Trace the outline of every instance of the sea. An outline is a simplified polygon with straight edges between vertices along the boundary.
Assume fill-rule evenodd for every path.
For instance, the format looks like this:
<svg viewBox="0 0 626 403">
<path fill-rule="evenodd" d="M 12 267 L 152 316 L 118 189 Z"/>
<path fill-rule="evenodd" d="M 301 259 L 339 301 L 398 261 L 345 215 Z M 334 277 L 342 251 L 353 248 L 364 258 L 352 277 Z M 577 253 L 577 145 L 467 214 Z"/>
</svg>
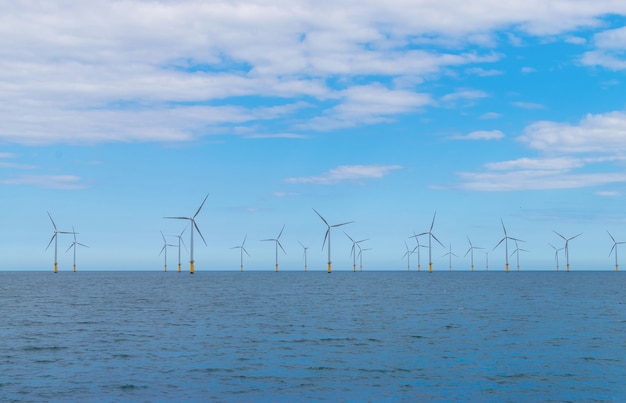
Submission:
<svg viewBox="0 0 626 403">
<path fill-rule="evenodd" d="M 211 272 L 80 272 L 0 272 L 0 402 L 587 402 L 626 402 L 626 274 L 619 272 L 497 272 L 353 271 Z"/>
</svg>

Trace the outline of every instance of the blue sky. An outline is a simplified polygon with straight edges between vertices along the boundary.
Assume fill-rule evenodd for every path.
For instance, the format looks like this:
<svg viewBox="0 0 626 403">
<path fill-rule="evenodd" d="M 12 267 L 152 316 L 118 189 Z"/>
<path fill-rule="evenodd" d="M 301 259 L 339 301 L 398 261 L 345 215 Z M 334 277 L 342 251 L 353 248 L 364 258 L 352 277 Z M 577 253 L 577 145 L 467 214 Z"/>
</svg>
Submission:
<svg viewBox="0 0 626 403">
<path fill-rule="evenodd" d="M 503 236 L 500 220 L 527 251 L 520 255 L 522 269 L 554 270 L 554 252 L 549 243 L 562 248 L 563 242 L 553 231 L 569 236 L 584 233 L 569 244 L 572 270 L 613 270 L 609 230 L 618 241 L 626 241 L 626 85 L 626 4 L 613 1 L 522 1 L 459 1 L 283 2 L 119 1 L 14 3 L 0 5 L 0 270 L 52 270 L 53 250 L 45 250 L 52 234 L 49 211 L 60 230 L 77 229 L 79 242 L 90 246 L 78 250 L 78 270 L 162 270 L 160 231 L 173 236 L 183 231 L 185 223 L 161 217 L 192 215 L 206 195 L 210 195 L 197 221 L 208 246 L 196 238 L 196 270 L 239 270 L 239 244 L 247 234 L 245 270 L 274 270 L 274 245 L 259 240 L 276 237 L 285 224 L 281 242 L 288 254 L 279 256 L 280 270 L 300 270 L 303 265 L 301 242 L 308 246 L 309 269 L 325 270 L 326 252 L 321 249 L 326 227 L 311 208 L 315 208 L 331 223 L 355 221 L 332 232 L 333 269 L 351 270 L 350 242 L 343 232 L 365 241 L 364 269 L 406 270 L 404 241 L 415 246 L 411 234 L 427 231 L 436 210 L 435 236 L 455 253 L 453 270 L 469 270 L 468 239 L 489 253 L 489 270 L 504 270 L 504 247 L 493 249 Z M 70 236 L 59 238 L 59 270 L 71 270 Z M 448 270 L 447 250 L 436 244 L 432 250 L 434 270 Z M 484 269 L 485 253 L 475 252 L 475 267 Z M 168 267 L 175 270 L 177 252 L 170 248 Z M 427 264 L 425 248 L 421 257 L 422 270 Z M 183 250 L 183 264 L 187 268 L 188 252 Z"/>
</svg>

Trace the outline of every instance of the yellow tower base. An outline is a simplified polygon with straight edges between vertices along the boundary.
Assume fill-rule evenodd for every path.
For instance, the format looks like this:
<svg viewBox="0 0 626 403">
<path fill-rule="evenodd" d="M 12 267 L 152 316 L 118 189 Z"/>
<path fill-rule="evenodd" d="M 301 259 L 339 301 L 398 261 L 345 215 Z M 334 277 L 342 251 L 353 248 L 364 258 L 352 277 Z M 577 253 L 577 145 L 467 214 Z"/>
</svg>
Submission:
<svg viewBox="0 0 626 403">
<path fill-rule="evenodd" d="M 618 272 L 619 271 L 618 266 L 617 264 L 615 267 L 616 272 Z"/>
<path fill-rule="evenodd" d="M 279 267 L 277 263 L 275 266 L 275 271 L 278 272 L 279 271 Z"/>
<path fill-rule="evenodd" d="M 76 272 L 76 265 L 73 265 L 73 272 Z"/>
<path fill-rule="evenodd" d="M 243 267 L 241 264 L 240 269 L 241 273 L 243 271 Z"/>
<path fill-rule="evenodd" d="M 356 265 L 353 265 L 353 271 L 356 272 Z"/>
<path fill-rule="evenodd" d="M 566 266 L 566 272 L 569 272 L 570 270 L 570 266 L 568 263 Z"/>
<path fill-rule="evenodd" d="M 167 272 L 167 265 L 164 265 L 164 272 Z"/>
<path fill-rule="evenodd" d="M 57 273 L 58 271 L 58 266 L 56 262 L 54 264 L 54 273 Z"/>
<path fill-rule="evenodd" d="M 327 269 L 328 273 L 331 273 L 332 269 L 331 262 L 328 262 L 328 267 Z"/>
<path fill-rule="evenodd" d="M 194 274 L 194 261 L 190 261 L 190 274 Z"/>
<path fill-rule="evenodd" d="M 471 269 L 472 273 L 474 271 L 474 267 L 472 264 Z"/>
<path fill-rule="evenodd" d="M 181 265 L 179 262 L 178 267 L 178 271 L 180 274 L 181 270 Z"/>
<path fill-rule="evenodd" d="M 506 263 L 505 270 L 507 272 L 509 272 L 509 265 L 510 264 Z"/>
<path fill-rule="evenodd" d="M 432 273 L 432 263 L 429 263 L 429 273 Z"/>
</svg>

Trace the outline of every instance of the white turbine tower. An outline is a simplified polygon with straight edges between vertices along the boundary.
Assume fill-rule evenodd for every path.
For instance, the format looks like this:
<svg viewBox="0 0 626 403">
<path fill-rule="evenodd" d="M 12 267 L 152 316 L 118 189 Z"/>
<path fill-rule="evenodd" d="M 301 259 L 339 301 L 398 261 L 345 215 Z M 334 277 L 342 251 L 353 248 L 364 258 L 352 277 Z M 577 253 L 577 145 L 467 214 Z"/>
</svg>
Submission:
<svg viewBox="0 0 626 403">
<path fill-rule="evenodd" d="M 321 219 L 327 227 L 327 230 L 324 239 L 322 251 L 326 243 L 327 238 L 328 240 L 328 265 L 327 267 L 328 273 L 332 273 L 331 252 L 331 228 L 333 228 L 349 224 L 355 222 L 353 221 L 345 222 L 340 224 L 330 225 L 321 215 L 317 210 L 313 209 L 314 211 Z"/>
<path fill-rule="evenodd" d="M 506 229 L 503 223 L 503 221 L 501 218 L 501 222 L 504 233 L 504 236 L 493 249 L 494 251 L 504 240 L 505 244 L 505 260 L 506 264 L 505 267 L 505 271 L 508 272 L 509 270 L 509 263 L 508 258 L 509 260 L 508 245 L 508 239 L 516 241 L 515 240 L 523 242 L 521 240 L 508 236 Z"/>
<path fill-rule="evenodd" d="M 441 246 L 445 248 L 445 247 L 436 237 L 432 232 L 432 228 L 433 229 L 436 216 L 436 212 L 435 211 L 433 218 L 429 231 L 416 235 L 419 236 L 424 235 L 428 235 L 429 243 L 428 241 L 429 259 L 429 272 L 432 272 L 432 238 L 434 238 Z"/>
<path fill-rule="evenodd" d="M 362 258 L 364 250 L 365 251 L 372 250 L 372 248 L 364 248 L 362 249 L 358 243 L 357 246 L 359 249 L 358 258 L 359 256 L 360 264 L 360 271 L 362 271 L 363 267 Z"/>
<path fill-rule="evenodd" d="M 448 252 L 442 256 L 444 257 L 447 256 L 449 256 L 449 270 L 452 271 L 452 256 L 457 257 L 458 257 L 457 255 L 453 253 L 451 248 L 451 244 L 450 242 L 449 248 L 449 252 Z"/>
<path fill-rule="evenodd" d="M 196 218 L 203 206 L 207 199 L 209 195 L 207 195 L 194 215 L 190 217 L 179 216 L 177 217 L 163 217 L 169 219 L 175 219 L 188 220 L 191 222 L 190 227 L 191 225 L 190 248 L 190 274 L 194 274 L 195 270 L 194 253 L 193 255 L 194 249 L 194 227 L 196 231 L 197 230 L 203 241 L 206 246 L 206 242 L 203 237 L 200 230 L 195 221 Z"/>
<path fill-rule="evenodd" d="M 286 254 L 285 250 L 284 249 L 279 240 L 284 230 L 285 226 L 284 224 L 283 227 L 280 232 L 278 236 L 276 238 L 268 239 L 264 239 L 260 241 L 274 241 L 276 250 L 275 253 L 275 271 L 277 272 L 279 271 L 278 258 L 278 248 L 280 247 L 281 250 Z"/>
<path fill-rule="evenodd" d="M 230 248 L 233 249 L 240 249 L 240 271 L 243 271 L 243 253 L 244 253 L 250 257 L 250 256 L 246 249 L 245 248 L 245 244 L 247 237 L 247 235 L 245 235 L 242 243 L 241 244 L 241 245 Z"/>
<path fill-rule="evenodd" d="M 59 231 L 56 226 L 56 225 L 49 212 L 47 212 L 48 215 L 52 223 L 54 229 L 54 233 L 47 247 L 46 246 L 46 251 L 50 246 L 51 244 L 54 240 L 54 273 L 58 273 L 58 265 L 57 260 L 58 252 L 58 234 L 74 234 L 71 232 L 63 231 Z"/>
<path fill-rule="evenodd" d="M 473 245 L 469 237 L 467 236 L 468 241 L 470 245 L 470 247 L 466 253 L 464 257 L 466 257 L 468 253 L 470 254 L 471 258 L 471 270 L 473 273 L 474 269 L 474 261 L 473 250 L 476 249 L 482 249 L 484 248 L 472 246 Z"/>
<path fill-rule="evenodd" d="M 558 253 L 559 251 L 565 249 L 563 248 L 557 248 L 553 245 L 550 243 L 548 243 L 555 251 L 556 270 L 557 271 L 559 271 L 559 257 Z"/>
<path fill-rule="evenodd" d="M 305 272 L 308 270 L 307 263 L 307 253 L 308 247 L 304 245 L 300 242 L 297 242 L 302 246 L 303 250 L 304 264 L 304 270 Z"/>
<path fill-rule="evenodd" d="M 518 241 L 522 241 L 517 239 L 515 240 L 514 240 L 516 248 L 511 254 L 512 257 L 514 253 L 515 255 L 516 253 L 517 265 L 517 269 L 518 273 L 520 271 L 519 256 L 519 252 L 521 251 L 528 252 L 527 250 L 519 248 L 518 243 Z"/>
<path fill-rule="evenodd" d="M 553 230 L 556 234 L 565 240 L 565 245 L 564 247 L 566 259 L 566 270 L 568 273 L 570 268 L 569 259 L 569 241 L 570 241 L 579 236 L 583 234 L 581 233 L 580 233 L 572 237 L 568 238 L 565 237 L 559 233 Z"/>
<path fill-rule="evenodd" d="M 489 251 L 482 251 L 485 253 L 486 257 L 486 271 L 490 270 L 489 269 Z"/>
<path fill-rule="evenodd" d="M 609 256 L 610 256 L 614 249 L 615 251 L 615 269 L 617 273 L 619 271 L 618 260 L 618 249 L 617 245 L 626 243 L 626 242 L 617 242 L 607 229 L 607 232 L 611 238 L 613 242 L 613 245 L 610 251 Z"/>
<path fill-rule="evenodd" d="M 88 247 L 88 246 L 81 243 L 77 242 L 76 234 L 74 227 L 72 227 L 73 232 L 72 233 L 74 237 L 74 242 L 70 245 L 66 251 L 66 253 L 71 249 L 73 248 L 73 272 L 76 272 L 76 246 L 81 246 L 89 248 Z"/>
<path fill-rule="evenodd" d="M 181 264 L 181 245 L 185 247 L 185 249 L 187 249 L 185 244 L 182 238 L 182 236 L 186 229 L 186 227 L 185 227 L 182 232 L 178 235 L 175 236 L 178 238 L 178 271 L 180 274 L 182 265 Z"/>
<path fill-rule="evenodd" d="M 414 233 L 414 235 L 408 238 L 415 238 L 417 245 L 416 249 L 418 258 L 418 266 L 417 264 L 418 272 L 422 271 L 421 270 L 421 259 L 420 248 L 425 247 L 423 248 L 427 247 L 425 245 L 421 245 L 419 241 L 419 236 L 421 236 Z M 420 234 L 423 235 L 425 234 Z"/>
<path fill-rule="evenodd" d="M 164 243 L 163 247 L 161 250 L 159 254 L 160 256 L 163 252 L 164 254 L 164 270 L 166 273 L 167 269 L 167 246 L 176 247 L 176 245 L 170 244 L 168 244 L 164 235 L 162 231 L 161 233 Z"/>
<path fill-rule="evenodd" d="M 343 233 L 349 238 L 352 243 L 352 246 L 350 256 L 353 257 L 353 271 L 356 272 L 356 245 L 360 244 L 360 243 L 369 240 L 367 239 L 363 239 L 358 241 L 354 241 L 354 239 L 349 236 L 346 232 Z"/>
<path fill-rule="evenodd" d="M 407 243 L 405 242 L 406 251 L 402 257 L 402 260 L 405 256 L 407 259 L 407 271 L 410 271 L 410 255 L 414 253 L 417 248 L 418 250 L 419 245 L 410 250 Z"/>
</svg>

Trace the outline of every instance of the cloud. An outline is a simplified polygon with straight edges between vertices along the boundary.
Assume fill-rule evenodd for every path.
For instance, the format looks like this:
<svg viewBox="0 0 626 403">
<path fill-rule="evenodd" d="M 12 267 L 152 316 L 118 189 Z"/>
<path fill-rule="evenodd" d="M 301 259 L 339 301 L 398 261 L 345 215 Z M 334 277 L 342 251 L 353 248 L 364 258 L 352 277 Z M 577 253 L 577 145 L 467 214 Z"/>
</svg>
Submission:
<svg viewBox="0 0 626 403">
<path fill-rule="evenodd" d="M 496 119 L 502 116 L 501 115 L 501 114 L 494 112 L 489 112 L 480 116 L 479 119 L 483 120 L 487 120 Z"/>
<path fill-rule="evenodd" d="M 460 100 L 470 100 L 484 98 L 488 97 L 488 94 L 483 91 L 467 89 L 463 89 L 444 96 L 440 99 L 445 102 L 454 102 Z"/>
<path fill-rule="evenodd" d="M 460 140 L 498 140 L 504 137 L 504 135 L 501 131 L 497 130 L 490 131 L 475 131 L 463 136 L 455 136 L 451 139 Z"/>
<path fill-rule="evenodd" d="M 534 110 L 537 109 L 542 109 L 545 107 L 542 105 L 537 103 L 523 102 L 513 102 L 512 104 L 517 107 L 524 109 Z"/>
<path fill-rule="evenodd" d="M 588 114 L 575 125 L 549 121 L 542 121 L 534 123 L 525 128 L 523 135 L 518 139 L 522 142 L 527 144 L 533 149 L 548 153 L 606 153 L 611 154 L 626 153 L 626 112 L 620 111 L 616 111 L 603 114 Z"/>
<path fill-rule="evenodd" d="M 80 177 L 71 175 L 20 175 L 15 177 L 7 179 L 0 179 L 0 184 L 9 185 L 28 185 L 48 189 L 73 190 L 87 188 Z"/>
<path fill-rule="evenodd" d="M 286 178 L 285 182 L 293 184 L 305 183 L 325 185 L 329 185 L 336 184 L 347 181 L 358 181 L 366 179 L 377 179 L 388 175 L 391 171 L 403 168 L 398 165 L 343 165 L 317 176 Z"/>
<path fill-rule="evenodd" d="M 522 74 L 526 74 L 535 73 L 538 71 L 535 68 L 531 67 L 522 67 L 521 70 Z"/>
<path fill-rule="evenodd" d="M 492 69 L 487 70 L 487 69 L 480 68 L 476 67 L 478 68 L 472 68 L 466 69 L 466 73 L 471 75 L 475 75 L 483 77 L 502 75 L 504 73 L 500 70 Z"/>
</svg>

